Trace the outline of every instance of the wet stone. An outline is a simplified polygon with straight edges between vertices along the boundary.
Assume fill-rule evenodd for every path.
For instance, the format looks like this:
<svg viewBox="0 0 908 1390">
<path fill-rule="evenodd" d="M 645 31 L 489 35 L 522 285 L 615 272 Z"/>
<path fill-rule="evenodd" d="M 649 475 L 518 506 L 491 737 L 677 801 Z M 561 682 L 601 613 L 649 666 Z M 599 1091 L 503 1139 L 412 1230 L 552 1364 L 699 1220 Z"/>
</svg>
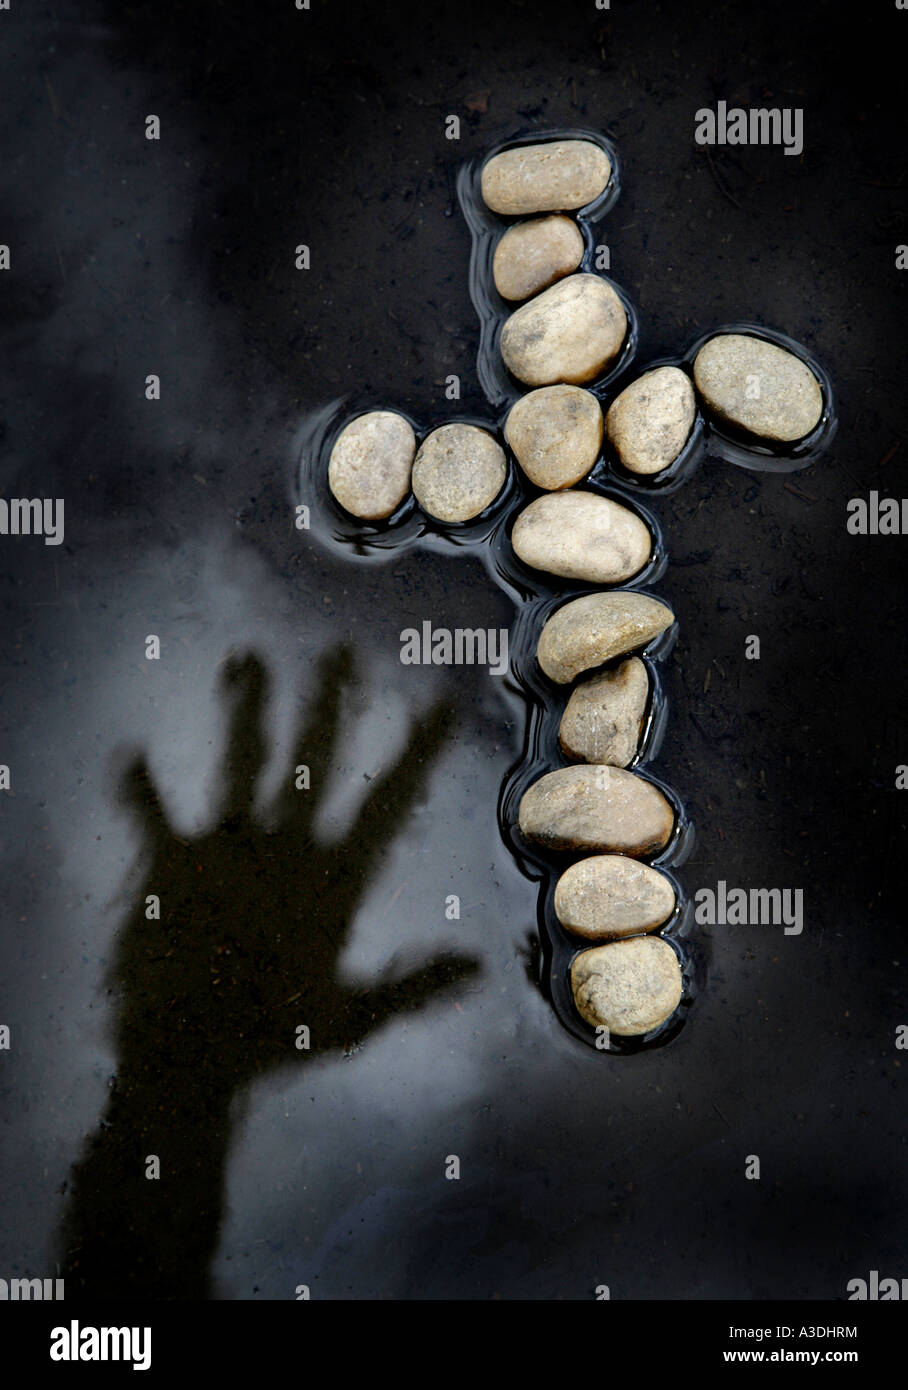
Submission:
<svg viewBox="0 0 908 1390">
<path fill-rule="evenodd" d="M 488 160 L 481 172 L 481 191 L 484 202 L 494 212 L 505 215 L 517 215 L 578 209 L 598 198 L 608 185 L 611 175 L 610 160 L 603 149 L 592 141 L 576 140 L 557 140 L 518 146 L 503 151 Z"/>
<path fill-rule="evenodd" d="M 598 276 L 583 272 L 563 279 L 515 311 L 503 325 L 500 341 L 501 354 L 507 368 L 519 380 L 533 388 L 560 382 L 581 384 L 598 378 L 619 353 L 627 332 L 627 317 L 620 299 L 611 286 Z"/>
<path fill-rule="evenodd" d="M 475 425 L 452 423 L 440 427 L 428 435 L 418 450 L 413 466 L 412 477 L 413 492 L 423 511 L 434 518 L 447 522 L 461 522 L 474 518 L 494 501 L 504 484 L 507 470 L 504 452 L 491 434 Z"/>
<path fill-rule="evenodd" d="M 656 869 L 623 855 L 598 855 L 580 860 L 561 875 L 555 889 L 554 906 L 557 919 L 568 931 L 591 940 L 615 938 L 656 929 L 672 915 L 677 904 L 672 882 Z"/>
<path fill-rule="evenodd" d="M 673 1014 L 681 1000 L 683 985 L 679 961 L 670 945 L 660 937 L 642 936 L 581 951 L 571 965 L 571 979 L 575 1004 L 581 1016 L 594 1027 L 603 1025 L 616 1036 L 639 1036 L 657 1028 Z"/>
<path fill-rule="evenodd" d="M 572 486 L 588 474 L 598 458 L 603 438 L 603 419 L 600 404 L 595 396 L 579 387 L 568 385 L 553 385 L 530 392 L 517 401 L 509 412 L 505 427 L 506 439 L 524 473 L 538 487 L 553 491 Z"/>
<path fill-rule="evenodd" d="M 397 413 L 388 411 L 372 411 L 357 417 L 344 427 L 333 444 L 328 467 L 328 483 L 333 496 L 346 511 L 363 520 L 383 519 L 391 515 L 402 502 L 410 490 L 412 464 L 416 447 L 415 435 L 409 423 Z"/>
<path fill-rule="evenodd" d="M 559 731 L 560 746 L 567 757 L 583 762 L 625 767 L 631 762 L 637 752 L 649 694 L 649 679 L 646 667 L 638 657 L 625 660 L 616 670 L 608 670 L 585 681 L 573 690 L 562 718 Z"/>
<path fill-rule="evenodd" d="M 497 245 L 493 260 L 493 279 L 499 294 L 509 301 L 523 300 L 538 293 L 577 268 L 584 254 L 584 241 L 579 229 L 569 217 L 553 215 L 518 224 L 508 229 Z"/>
<path fill-rule="evenodd" d="M 791 442 L 802 438 L 814 429 L 823 415 L 823 398 L 820 383 L 804 362 L 792 353 L 758 337 L 742 334 L 726 334 L 713 337 L 700 349 L 694 362 L 694 381 L 706 406 L 720 418 L 759 437 L 779 442 Z"/>
<path fill-rule="evenodd" d="M 639 572 L 651 557 L 652 539 L 648 528 L 637 514 L 611 499 L 589 492 L 566 490 L 540 497 L 526 507 L 517 517 L 512 531 L 512 545 L 519 558 L 530 567 L 564 578 L 599 583 L 619 583 Z"/>
<path fill-rule="evenodd" d="M 554 612 L 542 628 L 537 649 L 537 658 L 542 669 L 556 683 L 567 684 L 582 672 L 645 645 L 673 623 L 674 615 L 666 605 L 646 595 L 634 592 L 621 591 L 585 596 L 572 600 Z"/>
<path fill-rule="evenodd" d="M 564 767 L 544 775 L 527 790 L 521 800 L 518 816 L 521 831 L 527 839 L 549 850 L 576 850 L 644 855 L 663 848 L 671 837 L 674 821 L 673 809 L 658 787 L 630 772 L 602 765 Z"/>
<path fill-rule="evenodd" d="M 648 371 L 622 391 L 609 408 L 606 419 L 607 434 L 622 464 L 632 473 L 650 475 L 664 470 L 678 457 L 689 436 L 697 413 L 693 387 L 687 374 L 679 368 L 667 366 Z"/>
</svg>

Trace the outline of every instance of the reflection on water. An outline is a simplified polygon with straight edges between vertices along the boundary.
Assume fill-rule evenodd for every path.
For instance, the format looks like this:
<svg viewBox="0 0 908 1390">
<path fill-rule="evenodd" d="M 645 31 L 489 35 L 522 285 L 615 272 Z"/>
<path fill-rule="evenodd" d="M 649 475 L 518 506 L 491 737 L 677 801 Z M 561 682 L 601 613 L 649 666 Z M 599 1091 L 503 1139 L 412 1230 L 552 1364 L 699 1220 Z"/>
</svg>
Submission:
<svg viewBox="0 0 908 1390">
<path fill-rule="evenodd" d="M 495 812 L 503 774 L 521 754 L 522 701 L 493 677 L 399 666 L 397 633 L 428 618 L 445 627 L 511 625 L 512 603 L 473 559 L 415 546 L 404 557 L 334 556 L 325 538 L 294 533 L 295 431 L 302 411 L 361 386 L 420 416 L 435 410 L 448 372 L 462 379 L 464 412 L 481 407 L 466 272 L 469 249 L 436 119 L 397 119 L 402 73 L 416 110 L 436 112 L 439 92 L 462 93 L 462 7 L 370 8 L 365 54 L 350 50 L 348 6 L 320 7 L 321 35 L 350 55 L 341 83 L 321 44 L 268 42 L 266 63 L 206 1 L 203 7 L 112 6 L 115 30 L 37 10 L 0 57 L 18 152 L 0 171 L 15 269 L 3 291 L 14 338 L 5 359 L 3 495 L 66 496 L 67 545 L 6 550 L 1 755 L 14 771 L 14 794 L 1 803 L 5 866 L 1 1021 L 12 1026 L 13 1050 L 3 1058 L 1 1276 L 51 1275 L 60 1218 L 80 1243 L 68 1175 L 107 1142 L 112 1160 L 94 1208 L 108 1235 L 127 1196 L 116 1145 L 95 1129 L 149 1073 L 160 1110 L 137 1115 L 130 1161 L 161 1150 L 161 1131 L 192 1138 L 191 1160 L 216 1175 L 194 1231 L 178 1181 L 167 1188 L 201 1280 L 214 1209 L 224 1208 L 212 1282 L 219 1297 L 286 1299 L 305 1281 L 317 1297 L 587 1297 L 604 1281 L 618 1298 L 840 1296 L 844 1250 L 856 1269 L 898 1267 L 906 1230 L 883 1195 L 903 1181 L 903 1145 L 880 1041 L 904 934 L 896 897 L 873 916 L 873 951 L 861 930 L 899 836 L 879 797 L 896 757 L 902 614 L 893 598 L 868 622 L 867 594 L 893 595 L 889 550 L 859 549 L 836 521 L 843 496 L 870 488 L 898 430 L 898 392 L 868 394 L 867 381 L 892 382 L 901 329 L 888 260 L 868 258 L 855 275 L 816 277 L 812 226 L 829 230 L 831 264 L 845 264 L 890 193 L 843 194 L 838 154 L 861 124 L 819 119 L 798 237 L 791 238 L 790 188 L 758 178 L 761 202 L 717 279 L 715 258 L 689 252 L 715 243 L 717 200 L 690 198 L 690 162 L 664 159 L 664 133 L 690 122 L 684 83 L 653 104 L 646 77 L 589 67 L 590 30 L 562 24 L 557 47 L 533 7 L 484 14 L 490 112 L 465 126 L 464 154 L 486 149 L 530 102 L 548 124 L 613 110 L 640 180 L 608 220 L 624 282 L 644 309 L 640 361 L 651 361 L 702 329 L 702 310 L 792 326 L 833 366 L 851 412 L 831 468 L 799 498 L 775 479 L 716 465 L 658 504 L 673 555 L 664 594 L 682 619 L 682 639 L 667 675 L 672 709 L 664 767 L 703 829 L 689 883 L 812 883 L 817 927 L 781 948 L 759 928 L 716 934 L 711 987 L 677 1045 L 612 1066 L 566 1034 L 523 970 L 519 951 L 534 925 L 536 892 L 501 844 Z M 266 802 L 291 764 L 292 723 L 319 652 L 349 638 L 357 652 L 357 686 L 344 697 L 344 733 L 317 831 L 336 834 L 414 718 L 442 689 L 458 702 L 459 727 L 437 752 L 430 789 L 365 881 L 341 974 L 363 980 L 407 972 L 445 948 L 483 956 L 482 981 L 391 1019 L 349 1063 L 340 1050 L 262 1073 L 225 1099 L 229 1066 L 250 1066 L 232 1038 L 202 1048 L 200 1072 L 158 1085 L 160 1033 L 179 1071 L 178 1022 L 234 984 L 215 948 L 249 922 L 250 888 L 211 886 L 225 928 L 201 926 L 207 949 L 176 1004 L 166 997 L 150 1051 L 133 1050 L 132 1078 L 105 1042 L 103 1022 L 152 1021 L 142 995 L 98 993 L 125 925 L 120 894 L 134 847 L 129 820 L 110 798 L 110 756 L 125 743 L 143 747 L 176 831 L 159 924 L 130 893 L 132 957 L 168 929 L 168 896 L 192 880 L 191 844 L 208 846 L 209 773 L 220 762 L 221 710 L 210 684 L 226 650 L 257 650 L 274 684 L 268 730 L 275 756 L 258 789 Z M 649 71 L 669 70 L 692 22 L 686 10 L 655 29 L 630 6 L 622 41 L 654 54 Z M 896 668 L 877 702 L 878 758 L 871 769 L 856 737 L 880 650 Z M 743 670 L 740 642 L 759 612 L 775 633 L 757 669 Z M 164 140 L 145 151 L 138 114 L 156 110 L 164 73 L 169 93 Z M 757 1190 L 741 1180 L 739 1156 L 768 1144 L 773 1177 Z M 304 290 L 287 250 L 306 234 L 318 269 Z M 299 857 L 288 864 L 297 897 L 271 889 L 291 915 L 310 892 Z M 145 633 L 161 632 L 165 654 L 154 670 L 141 654 Z M 706 72 L 723 44 L 706 27 L 698 36 Z M 162 401 L 146 403 L 141 382 L 163 370 Z M 141 1180 L 141 1199 L 164 1208 L 161 1183 Z M 446 893 L 462 894 L 462 920 L 444 921 Z M 460 1153 L 462 1181 L 445 1182 L 443 1159 Z M 810 321 L 789 318 L 811 283 Z M 126 28 L 125 50 L 110 54 L 105 36 Z M 280 22 L 297 33 L 299 14 L 279 4 Z M 655 257 L 640 218 L 661 229 Z M 808 17 L 794 38 L 816 51 Z"/>
<path fill-rule="evenodd" d="M 338 979 L 337 968 L 360 895 L 391 840 L 399 831 L 447 734 L 453 711 L 440 704 L 411 728 L 407 749 L 370 787 L 351 829 L 342 842 L 323 845 L 313 835 L 313 822 L 338 737 L 341 690 L 353 673 L 351 656 L 342 648 L 323 662 L 320 683 L 275 803 L 263 824 L 254 817 L 256 784 L 268 751 L 265 733 L 266 671 L 255 656 L 229 662 L 225 674 L 233 704 L 219 821 L 213 831 L 189 840 L 173 831 L 144 762 L 134 763 L 124 777 L 123 799 L 140 820 L 150 867 L 117 942 L 109 981 L 117 995 L 117 1077 L 106 1112 L 73 1173 L 71 1198 L 62 1236 L 68 1290 L 103 1296 L 205 1297 L 222 1211 L 232 1099 L 262 1072 L 357 1046 L 394 1013 L 417 1007 L 476 970 L 476 961 L 464 955 L 440 956 L 400 979 L 357 990 Z"/>
</svg>

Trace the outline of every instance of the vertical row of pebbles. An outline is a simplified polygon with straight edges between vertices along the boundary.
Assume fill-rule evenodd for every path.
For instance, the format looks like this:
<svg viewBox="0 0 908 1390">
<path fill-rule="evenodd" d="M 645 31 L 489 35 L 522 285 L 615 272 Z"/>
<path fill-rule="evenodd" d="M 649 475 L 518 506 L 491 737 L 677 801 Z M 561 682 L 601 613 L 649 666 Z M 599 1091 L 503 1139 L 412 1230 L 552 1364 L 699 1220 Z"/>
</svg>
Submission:
<svg viewBox="0 0 908 1390">
<path fill-rule="evenodd" d="M 574 1009 L 585 1022 L 608 1036 L 640 1037 L 660 1028 L 675 1013 L 683 995 L 679 955 L 658 931 L 675 912 L 676 894 L 670 878 L 641 860 L 663 852 L 675 830 L 675 809 L 661 789 L 628 767 L 637 757 L 651 695 L 648 669 L 637 653 L 674 624 L 674 615 L 665 603 L 643 592 L 610 588 L 575 597 L 555 610 L 539 631 L 535 660 L 552 685 L 571 687 L 557 736 L 561 753 L 572 764 L 546 773 L 527 787 L 518 806 L 519 830 L 525 841 L 554 855 L 583 855 L 562 873 L 555 888 L 554 910 L 560 924 L 578 943 L 569 968 Z M 620 502 L 580 485 L 599 459 L 606 428 L 600 401 L 586 386 L 602 376 L 623 350 L 629 323 L 620 295 L 601 276 L 580 270 L 585 238 L 569 214 L 601 198 L 612 174 L 608 154 L 589 140 L 556 140 L 503 150 L 484 163 L 480 192 L 489 211 L 525 218 L 503 231 L 492 258 L 493 285 L 504 300 L 527 299 L 502 324 L 498 345 L 503 363 L 519 386 L 533 388 L 514 402 L 505 421 L 505 437 L 528 481 L 543 492 L 517 515 L 510 537 L 516 556 L 528 567 L 575 584 L 613 586 L 629 582 L 650 561 L 654 539 L 640 515 Z M 684 445 L 694 419 L 693 388 L 680 370 L 652 442 L 641 455 L 644 471 L 652 471 L 676 444 L 669 463 Z"/>
</svg>

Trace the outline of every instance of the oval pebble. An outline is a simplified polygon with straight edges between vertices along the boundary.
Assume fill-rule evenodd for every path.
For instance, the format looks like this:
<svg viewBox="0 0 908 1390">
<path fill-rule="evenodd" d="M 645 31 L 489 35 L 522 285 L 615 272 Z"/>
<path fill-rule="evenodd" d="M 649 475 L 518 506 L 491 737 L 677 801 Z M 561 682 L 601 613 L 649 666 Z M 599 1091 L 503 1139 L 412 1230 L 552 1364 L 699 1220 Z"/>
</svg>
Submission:
<svg viewBox="0 0 908 1390">
<path fill-rule="evenodd" d="M 721 418 L 759 437 L 780 442 L 790 442 L 802 438 L 815 428 L 823 414 L 823 397 L 820 383 L 804 362 L 789 351 L 758 337 L 742 334 L 721 334 L 709 340 L 699 351 L 694 362 L 694 381 L 707 407 Z"/>
<path fill-rule="evenodd" d="M 505 426 L 505 436 L 523 472 L 537 487 L 553 490 L 569 487 L 584 478 L 598 459 L 603 437 L 603 419 L 600 404 L 595 396 L 579 387 L 567 385 L 552 385 L 528 393 L 517 401 L 509 412 Z"/>
<path fill-rule="evenodd" d="M 520 215 L 540 212 L 578 209 L 598 198 L 608 185 L 611 175 L 610 160 L 603 149 L 592 141 L 574 140 L 558 140 L 512 147 L 493 156 L 484 165 L 481 175 L 481 191 L 484 202 L 494 212 L 506 215 Z"/>
<path fill-rule="evenodd" d="M 584 242 L 578 226 L 568 217 L 553 215 L 517 224 L 506 231 L 496 247 L 493 260 L 493 277 L 496 289 L 503 298 L 513 301 L 529 298 L 575 270 L 580 263 L 584 253 Z"/>
<path fill-rule="evenodd" d="M 607 434 L 622 464 L 631 472 L 642 475 L 651 475 L 668 467 L 683 449 L 693 426 L 696 415 L 696 405 L 693 387 L 687 374 L 679 368 L 667 366 L 648 371 L 623 390 L 609 408 L 606 418 Z"/>
<path fill-rule="evenodd" d="M 649 932 L 662 925 L 674 912 L 677 898 L 671 881 L 654 868 L 622 855 L 598 855 L 583 859 L 572 865 L 559 877 L 554 896 L 554 910 L 559 921 L 568 931 L 591 940 L 620 937 L 641 932 Z"/>
<path fill-rule="evenodd" d="M 649 692 L 649 678 L 645 664 L 637 656 L 624 661 L 616 670 L 608 670 L 585 681 L 574 689 L 563 714 L 559 731 L 559 743 L 565 755 L 575 760 L 626 768 L 636 754 L 642 729 Z"/>
<path fill-rule="evenodd" d="M 673 624 L 674 615 L 666 605 L 644 594 L 633 592 L 620 591 L 584 596 L 570 601 L 551 615 L 543 627 L 537 647 L 537 659 L 544 672 L 556 683 L 567 684 L 583 671 L 596 667 L 613 658 L 642 646 Z"/>
<path fill-rule="evenodd" d="M 328 466 L 328 483 L 333 496 L 346 511 L 361 519 L 372 520 L 385 518 L 395 511 L 410 490 L 411 471 L 416 445 L 415 435 L 408 421 L 394 411 L 372 411 L 357 417 L 343 428 L 333 445 Z"/>
<path fill-rule="evenodd" d="M 590 492 L 567 490 L 548 494 L 533 501 L 516 518 L 511 537 L 514 551 L 524 563 L 535 569 L 565 578 L 596 583 L 618 583 L 630 578 L 648 562 L 652 548 L 652 538 L 646 525 L 636 513 L 609 498 Z"/>
<path fill-rule="evenodd" d="M 518 814 L 520 830 L 527 839 L 549 850 L 581 850 L 589 852 L 618 852 L 639 856 L 664 848 L 671 836 L 674 824 L 674 815 L 671 805 L 656 786 L 631 772 L 602 765 L 585 765 L 558 769 L 541 777 L 522 796 Z"/>
<path fill-rule="evenodd" d="M 501 330 L 500 350 L 507 369 L 522 383 L 535 387 L 561 382 L 576 384 L 596 379 L 619 353 L 627 332 L 627 317 L 622 302 L 611 286 L 598 276 L 584 272 L 566 277 L 518 309 L 506 321 Z"/>
<path fill-rule="evenodd" d="M 642 936 L 581 951 L 572 962 L 571 979 L 575 1004 L 580 1015 L 594 1027 L 603 1026 L 616 1036 L 638 1036 L 657 1028 L 673 1014 L 681 1001 L 683 984 L 679 961 L 670 945 L 660 937 Z"/>
<path fill-rule="evenodd" d="M 459 522 L 472 519 L 492 503 L 504 485 L 507 468 L 505 454 L 492 435 L 479 427 L 462 423 L 452 423 L 439 427 L 428 435 L 417 452 L 412 471 L 412 487 L 419 505 L 428 515 L 446 522 Z"/>
</svg>

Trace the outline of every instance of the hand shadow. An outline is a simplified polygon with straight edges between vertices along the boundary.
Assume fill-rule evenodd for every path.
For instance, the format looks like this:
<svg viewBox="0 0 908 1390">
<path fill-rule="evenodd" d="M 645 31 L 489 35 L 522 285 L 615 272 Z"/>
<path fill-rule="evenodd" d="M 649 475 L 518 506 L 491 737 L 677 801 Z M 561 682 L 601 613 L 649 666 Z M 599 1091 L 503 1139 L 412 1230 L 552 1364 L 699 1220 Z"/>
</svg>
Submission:
<svg viewBox="0 0 908 1390">
<path fill-rule="evenodd" d="M 221 819 L 213 830 L 187 841 L 172 830 L 143 761 L 136 762 L 124 777 L 123 798 L 139 817 L 151 865 L 116 945 L 108 982 L 116 998 L 117 1079 L 105 1114 L 74 1168 L 60 1240 L 67 1296 L 200 1299 L 210 1296 L 209 1273 L 222 1215 L 232 1102 L 255 1078 L 281 1065 L 300 1063 L 357 1045 L 396 1012 L 419 1008 L 448 986 L 475 973 L 479 962 L 463 955 L 440 956 L 399 980 L 353 989 L 338 978 L 337 968 L 360 895 L 405 820 L 443 743 L 452 711 L 440 705 L 412 726 L 408 746 L 396 764 L 374 781 L 349 833 L 340 843 L 324 845 L 314 840 L 313 825 L 337 740 L 341 692 L 353 673 L 350 654 L 342 649 L 323 660 L 317 692 L 266 829 L 252 818 L 256 783 L 268 751 L 263 725 L 267 680 L 263 665 L 252 656 L 228 662 L 225 681 L 234 702 L 225 761 L 226 775 Z M 298 765 L 310 769 L 311 790 L 296 789 Z M 160 921 L 146 916 L 150 895 L 160 898 Z M 299 1024 L 309 1028 L 308 1049 L 298 1047 Z M 160 1178 L 148 1177 L 152 1155 L 160 1160 Z"/>
</svg>

